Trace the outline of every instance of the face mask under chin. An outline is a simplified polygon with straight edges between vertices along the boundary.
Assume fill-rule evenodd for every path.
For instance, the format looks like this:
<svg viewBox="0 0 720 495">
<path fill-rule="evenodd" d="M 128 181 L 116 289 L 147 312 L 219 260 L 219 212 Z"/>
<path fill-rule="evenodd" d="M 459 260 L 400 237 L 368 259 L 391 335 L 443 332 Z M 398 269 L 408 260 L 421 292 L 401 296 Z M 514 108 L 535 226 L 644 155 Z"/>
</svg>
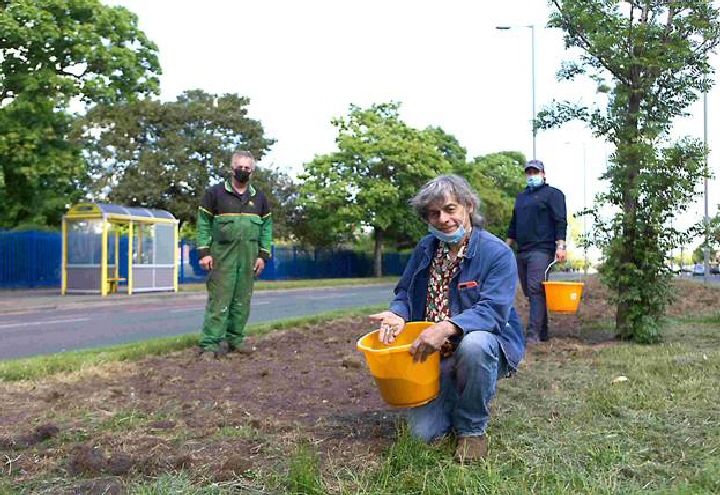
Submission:
<svg viewBox="0 0 720 495">
<path fill-rule="evenodd" d="M 464 225 L 460 225 L 458 229 L 452 233 L 445 233 L 437 229 L 431 225 L 428 225 L 428 231 L 432 234 L 439 240 L 448 243 L 455 244 L 461 241 L 466 235 L 466 231 Z"/>
</svg>

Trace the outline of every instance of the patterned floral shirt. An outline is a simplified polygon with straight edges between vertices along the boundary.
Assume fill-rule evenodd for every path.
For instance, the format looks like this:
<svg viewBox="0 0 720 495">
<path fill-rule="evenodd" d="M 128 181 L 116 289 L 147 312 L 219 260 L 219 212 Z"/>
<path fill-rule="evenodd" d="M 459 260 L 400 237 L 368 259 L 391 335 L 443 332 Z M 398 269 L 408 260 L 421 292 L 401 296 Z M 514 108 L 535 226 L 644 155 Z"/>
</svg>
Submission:
<svg viewBox="0 0 720 495">
<path fill-rule="evenodd" d="M 451 258 L 448 243 L 440 241 L 430 267 L 430 275 L 428 283 L 426 303 L 426 321 L 439 322 L 450 319 L 449 289 L 451 280 L 457 275 L 460 263 L 464 257 L 467 245 L 467 236 L 453 261 Z M 441 359 L 451 356 L 457 347 L 457 342 L 448 341 L 442 347 L 440 351 Z"/>
</svg>

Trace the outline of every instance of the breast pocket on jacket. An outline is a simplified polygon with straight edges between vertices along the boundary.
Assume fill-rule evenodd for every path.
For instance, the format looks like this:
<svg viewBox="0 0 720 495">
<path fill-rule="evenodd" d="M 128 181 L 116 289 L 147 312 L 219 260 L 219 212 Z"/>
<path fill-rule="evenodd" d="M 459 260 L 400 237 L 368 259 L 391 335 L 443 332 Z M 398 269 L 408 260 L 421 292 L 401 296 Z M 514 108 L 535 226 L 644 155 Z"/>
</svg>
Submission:
<svg viewBox="0 0 720 495">
<path fill-rule="evenodd" d="M 477 303 L 481 296 L 480 285 L 477 281 L 470 280 L 472 281 L 462 282 L 458 284 L 458 289 L 461 311 L 465 310 L 473 306 Z"/>
</svg>

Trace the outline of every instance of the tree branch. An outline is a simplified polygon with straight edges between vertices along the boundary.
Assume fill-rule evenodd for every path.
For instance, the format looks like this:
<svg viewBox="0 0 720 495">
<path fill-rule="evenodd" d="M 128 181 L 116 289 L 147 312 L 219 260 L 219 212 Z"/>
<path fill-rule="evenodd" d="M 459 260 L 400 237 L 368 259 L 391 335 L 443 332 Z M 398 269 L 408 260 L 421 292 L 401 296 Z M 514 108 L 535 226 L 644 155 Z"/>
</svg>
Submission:
<svg viewBox="0 0 720 495">
<path fill-rule="evenodd" d="M 627 78 L 626 78 L 621 74 L 612 69 L 608 62 L 599 54 L 594 53 L 592 49 L 592 45 L 586 34 L 577 26 L 573 26 L 577 29 L 574 30 L 575 35 L 580 39 L 582 48 L 593 57 L 597 59 L 601 66 L 605 68 L 609 72 L 623 84 L 628 84 Z M 558 0 L 550 0 L 560 14 L 564 22 L 569 26 L 571 25 Z"/>
</svg>

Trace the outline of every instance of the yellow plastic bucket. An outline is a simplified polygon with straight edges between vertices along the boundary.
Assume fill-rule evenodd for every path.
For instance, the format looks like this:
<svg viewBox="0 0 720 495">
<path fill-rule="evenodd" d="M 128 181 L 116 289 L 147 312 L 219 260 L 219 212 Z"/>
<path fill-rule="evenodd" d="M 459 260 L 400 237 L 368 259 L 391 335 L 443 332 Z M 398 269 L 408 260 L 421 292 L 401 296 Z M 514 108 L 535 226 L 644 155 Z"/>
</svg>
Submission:
<svg viewBox="0 0 720 495">
<path fill-rule="evenodd" d="M 543 283 L 545 291 L 548 310 L 556 313 L 575 314 L 577 311 L 582 297 L 583 283 L 548 281 Z"/>
<path fill-rule="evenodd" d="M 404 329 L 395 342 L 389 345 L 379 342 L 379 329 L 369 333 L 360 339 L 357 344 L 357 349 L 363 352 L 371 372 L 381 393 L 383 400 L 393 407 L 399 407 L 406 408 L 420 406 L 431 401 L 438 395 L 440 388 L 440 359 L 439 352 L 432 353 L 423 363 L 413 361 L 409 349 L 416 338 L 424 330 L 435 323 L 429 322 L 411 322 L 406 324 Z"/>
<path fill-rule="evenodd" d="M 570 282 L 549 281 L 548 276 L 550 269 L 556 262 L 555 261 L 547 267 L 545 274 L 545 281 L 543 282 L 546 298 L 547 309 L 552 312 L 568 314 L 575 314 L 578 310 L 582 295 L 584 283 Z"/>
</svg>

